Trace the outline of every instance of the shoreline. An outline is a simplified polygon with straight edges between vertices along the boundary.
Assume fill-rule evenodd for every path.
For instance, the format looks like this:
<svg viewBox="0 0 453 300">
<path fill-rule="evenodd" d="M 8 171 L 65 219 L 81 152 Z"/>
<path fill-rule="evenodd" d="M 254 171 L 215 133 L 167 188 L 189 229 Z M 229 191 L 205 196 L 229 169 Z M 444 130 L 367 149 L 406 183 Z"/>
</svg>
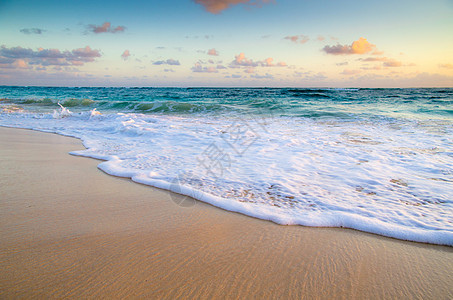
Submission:
<svg viewBox="0 0 453 300">
<path fill-rule="evenodd" d="M 0 266 L 4 271 L 0 277 L 0 297 L 128 297 L 229 297 L 299 298 L 304 297 L 327 298 L 337 297 L 358 298 L 372 297 L 383 298 L 408 297 L 439 298 L 453 298 L 453 247 L 403 241 L 349 229 L 284 226 L 224 210 L 198 201 L 191 207 L 182 207 L 173 202 L 172 197 L 185 197 L 145 185 L 136 184 L 129 179 L 110 176 L 97 169 L 98 160 L 68 155 L 69 151 L 85 149 L 79 139 L 24 129 L 0 127 L 0 190 L 2 194 L 0 216 Z"/>
</svg>

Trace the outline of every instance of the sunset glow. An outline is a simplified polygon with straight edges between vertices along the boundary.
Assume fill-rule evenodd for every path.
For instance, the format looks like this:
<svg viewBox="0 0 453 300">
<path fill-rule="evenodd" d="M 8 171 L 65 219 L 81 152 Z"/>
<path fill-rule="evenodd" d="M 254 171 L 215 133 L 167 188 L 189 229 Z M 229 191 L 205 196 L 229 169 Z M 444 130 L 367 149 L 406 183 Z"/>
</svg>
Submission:
<svg viewBox="0 0 453 300">
<path fill-rule="evenodd" d="M 372 3 L 358 1 L 230 0 L 110 1 L 65 1 L 55 5 L 54 1 L 7 0 L 0 2 L 0 85 L 110 86 L 190 86 L 351 87 L 453 87 L 453 3 L 447 0 L 423 1 L 383 1 Z"/>
</svg>

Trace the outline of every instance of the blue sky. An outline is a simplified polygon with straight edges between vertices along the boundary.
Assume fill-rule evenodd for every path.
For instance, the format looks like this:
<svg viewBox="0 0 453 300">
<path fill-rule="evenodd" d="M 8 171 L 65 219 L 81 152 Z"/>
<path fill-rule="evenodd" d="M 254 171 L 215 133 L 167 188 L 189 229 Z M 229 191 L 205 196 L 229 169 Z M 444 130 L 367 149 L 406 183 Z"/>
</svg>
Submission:
<svg viewBox="0 0 453 300">
<path fill-rule="evenodd" d="M 453 2 L 449 0 L 417 1 L 287 0 L 211 0 L 123 1 L 48 1 L 0 0 L 0 84 L 15 85 L 102 86 L 285 86 L 308 87 L 388 87 L 453 86 Z"/>
</svg>

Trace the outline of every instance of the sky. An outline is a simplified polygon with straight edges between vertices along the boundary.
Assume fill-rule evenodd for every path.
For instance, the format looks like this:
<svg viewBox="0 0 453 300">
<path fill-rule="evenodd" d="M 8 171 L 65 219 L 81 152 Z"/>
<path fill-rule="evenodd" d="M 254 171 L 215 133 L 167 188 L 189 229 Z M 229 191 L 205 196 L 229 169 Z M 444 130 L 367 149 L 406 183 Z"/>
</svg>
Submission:
<svg viewBox="0 0 453 300">
<path fill-rule="evenodd" d="M 379 1 L 357 0 L 151 0 L 144 1 L 93 0 L 0 0 L 0 85 L 82 86 L 225 87 L 453 87 L 453 0 L 383 0 Z"/>
</svg>

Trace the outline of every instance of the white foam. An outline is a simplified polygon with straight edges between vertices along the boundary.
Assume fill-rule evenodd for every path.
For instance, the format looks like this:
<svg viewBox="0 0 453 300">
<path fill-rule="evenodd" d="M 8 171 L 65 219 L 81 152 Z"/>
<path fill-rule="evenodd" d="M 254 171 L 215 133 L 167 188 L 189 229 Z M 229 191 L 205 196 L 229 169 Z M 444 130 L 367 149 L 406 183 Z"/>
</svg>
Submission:
<svg viewBox="0 0 453 300">
<path fill-rule="evenodd" d="M 64 107 L 64 106 L 59 103 L 57 103 L 60 107 L 61 108 L 60 111 L 54 110 L 53 114 L 53 118 L 57 119 L 60 118 L 68 117 L 68 116 L 72 115 L 72 112 L 68 111 L 70 110 Z"/>
<path fill-rule="evenodd" d="M 430 122 L 422 123 L 403 121 L 399 123 L 318 121 L 308 119 L 231 117 L 214 118 L 200 117 L 153 116 L 137 114 L 97 114 L 95 110 L 83 113 L 72 113 L 63 107 L 61 111 L 53 114 L 0 113 L 0 125 L 29 128 L 82 138 L 87 150 L 71 152 L 75 154 L 105 160 L 98 167 L 108 174 L 131 178 L 135 181 L 184 194 L 226 209 L 282 224 L 297 224 L 311 226 L 346 227 L 401 239 L 453 246 L 453 149 L 451 124 Z"/>
<path fill-rule="evenodd" d="M 95 117 L 100 115 L 102 114 L 98 111 L 97 110 L 95 107 L 94 110 L 93 108 L 90 112 L 90 116 L 93 117 Z"/>
</svg>

